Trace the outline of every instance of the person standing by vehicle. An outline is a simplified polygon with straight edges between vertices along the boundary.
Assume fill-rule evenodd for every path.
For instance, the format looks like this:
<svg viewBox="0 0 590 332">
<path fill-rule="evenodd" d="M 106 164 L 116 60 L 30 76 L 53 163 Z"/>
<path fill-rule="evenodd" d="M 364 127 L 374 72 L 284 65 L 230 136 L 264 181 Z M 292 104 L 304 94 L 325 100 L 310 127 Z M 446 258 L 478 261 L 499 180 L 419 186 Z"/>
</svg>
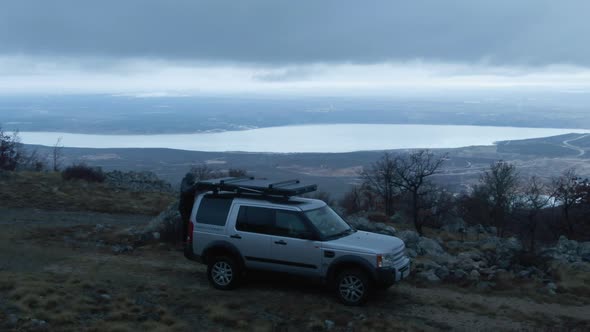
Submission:
<svg viewBox="0 0 590 332">
<path fill-rule="evenodd" d="M 195 187 L 195 183 L 196 177 L 192 172 L 188 172 L 183 178 L 181 183 L 179 205 L 178 209 L 181 216 L 182 224 L 182 241 L 186 243 L 188 235 L 187 233 L 188 229 L 188 224 L 190 221 L 190 217 L 192 210 L 196 193 Z"/>
</svg>

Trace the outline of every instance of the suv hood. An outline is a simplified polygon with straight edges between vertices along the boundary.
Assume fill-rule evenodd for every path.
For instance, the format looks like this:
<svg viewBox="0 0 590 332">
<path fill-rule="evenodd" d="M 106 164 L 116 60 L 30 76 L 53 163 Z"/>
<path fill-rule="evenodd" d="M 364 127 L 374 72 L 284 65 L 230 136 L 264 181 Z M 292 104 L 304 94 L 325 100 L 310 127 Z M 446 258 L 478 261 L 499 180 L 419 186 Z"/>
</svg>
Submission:
<svg viewBox="0 0 590 332">
<path fill-rule="evenodd" d="M 324 242 L 323 247 L 329 249 L 337 249 L 347 251 L 381 254 L 390 253 L 397 253 L 405 247 L 404 242 L 400 239 L 396 237 L 363 231 L 358 231 L 350 235 L 330 241 Z"/>
</svg>

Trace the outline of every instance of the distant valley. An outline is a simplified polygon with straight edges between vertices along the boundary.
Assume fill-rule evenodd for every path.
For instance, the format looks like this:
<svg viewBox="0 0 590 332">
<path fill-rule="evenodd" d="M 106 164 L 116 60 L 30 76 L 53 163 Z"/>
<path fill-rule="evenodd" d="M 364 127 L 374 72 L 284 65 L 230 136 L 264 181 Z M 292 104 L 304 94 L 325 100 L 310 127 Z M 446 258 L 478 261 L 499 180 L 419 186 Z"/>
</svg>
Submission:
<svg viewBox="0 0 590 332">
<path fill-rule="evenodd" d="M 107 170 L 141 170 L 152 171 L 162 178 L 177 186 L 185 173 L 194 165 L 205 165 L 218 169 L 239 168 L 244 169 L 254 176 L 280 179 L 293 178 L 319 183 L 321 191 L 329 192 L 335 197 L 339 197 L 358 181 L 358 172 L 378 159 L 383 151 L 371 151 L 344 153 L 251 153 L 229 152 L 198 152 L 168 149 L 100 149 L 64 148 L 64 164 L 78 163 L 83 162 L 93 166 L 100 166 Z M 454 149 L 438 149 L 437 152 L 449 152 L 449 158 L 444 165 L 442 173 L 436 176 L 435 181 L 443 185 L 451 191 L 460 192 L 478 181 L 481 171 L 487 168 L 493 161 L 506 160 L 515 163 L 521 175 L 527 177 L 533 174 L 546 179 L 558 174 L 566 168 L 576 167 L 581 175 L 590 177 L 590 136 L 583 134 L 572 134 L 543 138 L 500 142 L 496 145 L 467 147 Z M 49 154 L 52 148 L 40 146 L 29 146 L 37 149 L 40 154 Z"/>
</svg>

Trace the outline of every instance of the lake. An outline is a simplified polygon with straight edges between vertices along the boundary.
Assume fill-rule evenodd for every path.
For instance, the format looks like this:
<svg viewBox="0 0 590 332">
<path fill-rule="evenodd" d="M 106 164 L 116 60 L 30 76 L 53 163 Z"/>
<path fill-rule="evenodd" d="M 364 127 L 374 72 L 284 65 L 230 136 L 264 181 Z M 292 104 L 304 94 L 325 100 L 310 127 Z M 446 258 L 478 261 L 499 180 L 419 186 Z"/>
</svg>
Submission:
<svg viewBox="0 0 590 332">
<path fill-rule="evenodd" d="M 52 146 L 60 136 L 65 147 L 102 148 L 166 148 L 199 151 L 221 152 L 230 151 L 291 153 L 300 152 L 344 152 L 376 150 L 426 148 L 454 148 L 479 145 L 491 145 L 498 141 L 545 137 L 573 133 L 589 133 L 590 130 L 578 129 L 532 128 L 479 126 L 430 125 L 363 124 L 331 124 L 327 125 L 305 125 L 262 128 L 238 131 L 229 131 L 209 133 L 137 135 L 92 135 L 50 132 L 20 132 L 22 143 Z"/>
</svg>

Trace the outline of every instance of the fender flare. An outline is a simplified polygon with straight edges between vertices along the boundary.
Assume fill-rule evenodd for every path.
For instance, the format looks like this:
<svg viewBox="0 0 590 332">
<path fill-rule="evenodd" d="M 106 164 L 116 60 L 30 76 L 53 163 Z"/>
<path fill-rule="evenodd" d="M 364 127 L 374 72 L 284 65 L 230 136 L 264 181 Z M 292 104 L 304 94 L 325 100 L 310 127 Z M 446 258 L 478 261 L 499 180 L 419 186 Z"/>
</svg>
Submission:
<svg viewBox="0 0 590 332">
<path fill-rule="evenodd" d="M 236 246 L 226 241 L 220 240 L 211 242 L 206 248 L 204 248 L 201 255 L 203 263 L 207 264 L 208 255 L 211 251 L 215 251 L 217 250 L 229 252 L 231 255 L 237 259 L 240 266 L 244 267 L 244 261 L 242 256 Z"/>
<path fill-rule="evenodd" d="M 332 262 L 328 268 L 326 275 L 327 281 L 331 281 L 335 279 L 338 268 L 344 265 L 354 265 L 358 266 L 367 273 L 370 279 L 376 280 L 376 274 L 375 267 L 365 259 L 357 256 L 351 255 L 345 255 L 339 257 Z"/>
</svg>

